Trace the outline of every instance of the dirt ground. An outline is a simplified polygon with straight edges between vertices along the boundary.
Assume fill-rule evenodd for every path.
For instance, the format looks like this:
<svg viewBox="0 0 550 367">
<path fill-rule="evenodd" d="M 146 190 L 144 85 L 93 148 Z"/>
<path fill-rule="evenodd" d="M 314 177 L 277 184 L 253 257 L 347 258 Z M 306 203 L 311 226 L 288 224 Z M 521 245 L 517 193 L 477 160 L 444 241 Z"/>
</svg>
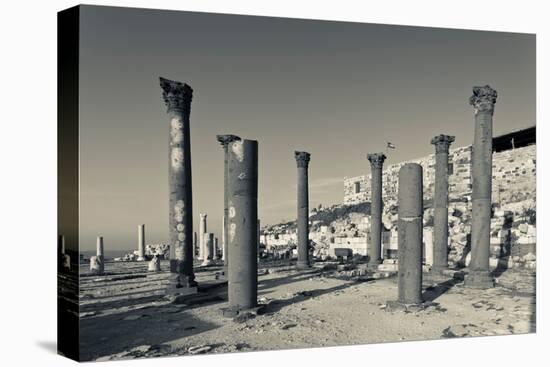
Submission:
<svg viewBox="0 0 550 367">
<path fill-rule="evenodd" d="M 215 279 L 215 274 L 221 267 L 197 268 L 196 273 L 201 295 L 184 304 L 174 304 L 165 299 L 163 289 L 167 284 L 169 272 L 146 273 L 147 263 L 107 263 L 105 276 L 86 275 L 86 267 L 81 267 L 80 290 L 80 327 L 82 360 L 109 360 L 161 356 L 330 346 L 477 336 L 502 335 L 535 332 L 535 273 L 511 270 L 498 275 L 496 288 L 485 290 L 464 289 L 461 279 L 424 277 L 424 299 L 433 303 L 426 309 L 414 312 L 386 311 L 386 302 L 397 299 L 397 277 L 375 279 L 365 276 L 350 276 L 348 272 L 321 270 L 296 271 L 287 266 L 273 267 L 269 273 L 259 276 L 258 302 L 266 306 L 262 315 L 232 319 L 224 317 L 220 309 L 227 307 L 226 285 Z M 168 262 L 162 262 L 162 269 L 168 269 Z"/>
</svg>

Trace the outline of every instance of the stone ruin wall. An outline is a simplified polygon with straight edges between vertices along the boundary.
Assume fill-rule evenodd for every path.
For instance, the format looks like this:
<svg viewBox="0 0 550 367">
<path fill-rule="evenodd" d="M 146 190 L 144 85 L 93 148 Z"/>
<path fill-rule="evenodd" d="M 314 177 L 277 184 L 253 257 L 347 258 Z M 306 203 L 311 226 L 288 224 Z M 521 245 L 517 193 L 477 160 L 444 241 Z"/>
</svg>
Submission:
<svg viewBox="0 0 550 367">
<path fill-rule="evenodd" d="M 504 204 L 523 200 L 535 197 L 536 181 L 536 144 L 525 147 L 493 153 L 493 202 Z M 450 150 L 449 155 L 450 174 L 449 179 L 449 200 L 464 198 L 470 198 L 471 192 L 471 146 Z M 414 160 L 402 162 L 388 166 L 383 173 L 383 199 L 385 203 L 397 201 L 398 171 L 406 163 L 418 163 L 423 167 L 424 181 L 424 197 L 427 201 L 431 200 L 434 188 L 435 172 L 435 153 L 426 157 Z M 349 205 L 370 201 L 370 174 L 344 179 L 344 204 Z M 356 193 L 356 184 L 359 184 L 360 192 Z"/>
<path fill-rule="evenodd" d="M 534 224 L 530 224 L 526 213 L 529 208 L 536 210 L 536 145 L 524 147 L 493 154 L 493 203 L 498 204 L 491 222 L 491 263 L 493 267 L 505 260 L 507 266 L 535 267 L 536 228 Z M 449 162 L 452 166 L 449 182 L 449 262 L 463 266 L 469 263 L 469 239 L 471 216 L 471 179 L 470 175 L 471 155 L 471 146 L 450 150 Z M 334 248 L 350 248 L 354 254 L 366 255 L 369 240 L 370 218 L 367 214 L 354 213 L 334 221 L 327 226 L 313 221 L 310 225 L 310 239 L 315 244 L 316 252 L 334 256 Z M 394 257 L 397 249 L 397 197 L 398 171 L 405 162 L 387 166 L 383 173 L 383 225 L 382 242 L 384 254 L 392 253 Z M 358 204 L 362 202 L 370 201 L 370 175 L 344 179 L 344 205 Z M 296 233 L 294 228 L 287 228 L 281 225 L 279 229 L 273 227 L 270 233 L 262 233 L 261 242 L 271 250 L 283 252 L 291 245 L 296 243 Z M 419 163 L 424 169 L 424 194 L 427 205 L 431 203 L 434 187 L 435 156 L 431 155 L 411 162 Z M 427 208 L 424 213 L 424 245 L 428 248 L 432 246 L 433 219 L 433 208 Z M 361 192 L 354 193 L 356 181 L 360 186 Z"/>
</svg>

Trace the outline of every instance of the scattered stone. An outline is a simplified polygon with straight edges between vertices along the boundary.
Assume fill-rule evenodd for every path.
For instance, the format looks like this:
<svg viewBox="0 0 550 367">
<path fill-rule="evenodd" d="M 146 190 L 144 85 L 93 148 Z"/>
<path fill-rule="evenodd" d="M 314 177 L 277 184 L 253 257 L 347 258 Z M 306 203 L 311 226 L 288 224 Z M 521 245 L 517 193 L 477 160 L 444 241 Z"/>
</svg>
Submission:
<svg viewBox="0 0 550 367">
<path fill-rule="evenodd" d="M 297 324 L 291 323 L 290 324 L 286 324 L 282 326 L 281 325 L 281 330 L 287 330 L 289 329 L 297 326 Z"/>
<path fill-rule="evenodd" d="M 200 346 L 192 347 L 188 348 L 187 352 L 192 355 L 201 354 L 209 352 L 212 348 L 212 346 L 208 345 L 203 345 L 205 346 Z"/>
</svg>

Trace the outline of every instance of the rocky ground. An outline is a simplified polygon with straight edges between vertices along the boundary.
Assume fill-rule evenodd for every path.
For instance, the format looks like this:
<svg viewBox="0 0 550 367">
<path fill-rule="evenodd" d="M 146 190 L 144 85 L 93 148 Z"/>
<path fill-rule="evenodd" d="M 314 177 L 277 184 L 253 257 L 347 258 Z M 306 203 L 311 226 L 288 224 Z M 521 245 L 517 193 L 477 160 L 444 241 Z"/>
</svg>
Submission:
<svg viewBox="0 0 550 367">
<path fill-rule="evenodd" d="M 386 302 L 397 298 L 397 278 L 393 277 L 375 279 L 352 271 L 322 270 L 318 267 L 309 271 L 296 271 L 284 264 L 263 266 L 259 278 L 259 302 L 266 306 L 262 315 L 225 319 L 220 310 L 227 305 L 225 284 L 214 278 L 219 267 L 197 268 L 197 279 L 201 286 L 201 293 L 184 304 L 172 304 L 164 297 L 163 289 L 167 282 L 168 272 L 146 273 L 147 263 L 107 263 L 105 276 L 91 276 L 85 267 L 81 268 L 80 308 L 81 354 L 82 360 L 112 360 L 144 357 L 329 346 L 490 335 L 502 335 L 535 332 L 535 276 L 533 271 L 509 270 L 499 275 L 496 288 L 481 291 L 464 288 L 461 279 L 424 277 L 424 299 L 433 303 L 424 310 L 414 312 L 386 311 Z M 163 269 L 168 269 L 168 262 L 162 262 Z"/>
</svg>

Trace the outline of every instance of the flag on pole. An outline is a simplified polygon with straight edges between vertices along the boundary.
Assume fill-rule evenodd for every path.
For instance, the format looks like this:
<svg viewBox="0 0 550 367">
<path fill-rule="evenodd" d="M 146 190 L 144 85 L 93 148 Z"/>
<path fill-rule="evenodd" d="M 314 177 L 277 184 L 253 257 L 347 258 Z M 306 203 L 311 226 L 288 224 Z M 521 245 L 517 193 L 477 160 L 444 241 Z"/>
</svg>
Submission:
<svg viewBox="0 0 550 367">
<path fill-rule="evenodd" d="M 396 149 L 395 145 L 390 142 L 387 142 L 387 148 L 394 149 Z"/>
</svg>

